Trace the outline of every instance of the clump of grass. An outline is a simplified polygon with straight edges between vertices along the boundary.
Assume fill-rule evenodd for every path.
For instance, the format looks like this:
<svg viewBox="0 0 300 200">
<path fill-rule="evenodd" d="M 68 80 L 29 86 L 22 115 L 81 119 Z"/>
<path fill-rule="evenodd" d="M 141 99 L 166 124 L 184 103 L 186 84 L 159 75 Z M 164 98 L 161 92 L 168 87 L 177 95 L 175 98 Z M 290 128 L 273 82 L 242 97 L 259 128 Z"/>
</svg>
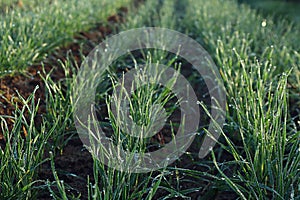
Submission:
<svg viewBox="0 0 300 200">
<path fill-rule="evenodd" d="M 130 163 L 136 159 L 136 153 L 141 154 L 145 153 L 147 149 L 147 145 L 150 138 L 144 137 L 147 133 L 147 129 L 141 129 L 138 133 L 139 137 L 137 138 L 130 136 L 136 130 L 128 129 L 128 123 L 125 127 L 124 114 L 125 110 L 122 106 L 124 98 L 128 98 L 130 114 L 135 123 L 140 124 L 141 127 L 147 128 L 147 122 L 153 127 L 152 119 L 158 117 L 156 112 L 153 113 L 150 107 L 155 103 L 164 106 L 167 101 L 173 96 L 170 90 L 176 80 L 176 76 L 170 80 L 168 89 L 161 90 L 149 83 L 148 76 L 139 70 L 141 69 L 137 66 L 138 72 L 131 86 L 136 89 L 136 93 L 130 94 L 123 90 L 124 86 L 122 81 L 117 84 L 112 84 L 115 90 L 120 87 L 119 93 L 111 96 L 107 101 L 108 113 L 112 138 L 119 152 L 125 151 L 129 154 L 125 157 L 120 155 L 126 164 Z M 92 153 L 94 161 L 94 173 L 95 183 L 90 185 L 89 192 L 91 195 L 91 199 L 152 199 L 159 187 L 162 180 L 169 172 L 164 170 L 160 172 L 154 173 L 153 172 L 144 174 L 134 173 L 135 169 L 128 166 L 121 162 L 110 161 L 118 158 L 114 151 L 113 152 L 101 147 L 101 143 L 92 144 Z M 157 70 L 150 70 L 157 73 L 152 74 L 152 78 L 156 79 L 164 72 Z M 103 156 L 107 158 L 109 167 L 105 166 L 99 159 Z M 144 72 L 149 68 L 155 67 L 148 62 L 143 68 Z M 157 99 L 153 99 L 154 94 L 158 95 Z M 117 107 L 115 111 L 111 110 L 113 106 Z M 111 167 L 117 165 L 118 170 Z M 113 83 L 118 80 L 112 80 Z M 145 78 L 148 80 L 145 83 Z"/>
<path fill-rule="evenodd" d="M 92 151 L 94 166 L 93 182 L 92 183 L 88 177 L 88 185 L 89 199 L 152 199 L 159 187 L 161 180 L 169 173 L 163 170 L 157 173 L 137 174 L 130 171 L 124 172 L 106 166 L 99 158 L 100 155 L 96 151 Z M 176 80 L 176 76 L 169 80 L 168 89 L 162 89 L 152 84 L 146 84 L 146 87 L 142 87 L 144 84 L 147 77 L 145 73 L 143 73 L 134 80 L 135 88 L 142 88 L 133 95 L 133 100 L 129 98 L 129 103 L 135 119 L 135 122 L 140 121 L 147 123 L 151 125 L 151 116 L 154 114 L 149 111 L 149 104 L 157 103 L 163 106 L 173 95 L 170 90 Z M 116 119 L 120 119 L 120 109 L 117 108 L 117 113 L 111 111 L 111 106 L 119 103 L 123 98 L 117 95 L 118 96 L 112 96 L 114 99 L 107 99 L 108 116 L 112 133 L 115 137 L 117 146 L 119 144 L 123 147 L 130 149 L 132 153 L 128 154 L 128 159 L 134 159 L 135 152 L 145 152 L 145 147 L 149 139 L 144 140 L 146 141 L 135 140 L 129 137 L 122 129 L 121 121 Z M 49 75 L 45 79 L 48 85 L 50 102 L 58 102 L 59 104 L 55 103 L 51 103 L 52 107 L 64 116 L 67 112 L 60 112 L 61 106 L 56 107 L 65 101 L 61 100 L 64 98 L 68 99 L 68 92 L 77 90 L 80 88 L 74 88 L 74 78 L 67 82 L 68 90 L 61 94 L 55 88 L 59 85 L 52 82 Z M 59 179 L 54 167 L 54 163 L 52 163 L 52 168 L 55 179 L 55 182 L 48 182 L 49 189 L 53 197 L 58 198 L 79 198 L 67 193 L 64 185 Z M 111 74 L 110 79 L 114 84 L 112 85 L 113 89 L 117 89 L 118 87 L 122 87 L 122 83 L 116 84 L 115 74 Z M 150 72 L 156 72 L 157 74 L 154 73 L 151 80 L 159 77 L 164 71 L 156 70 Z M 153 67 L 150 63 L 151 57 L 148 53 L 148 60 L 146 66 L 148 66 L 149 70 Z M 103 95 L 101 94 L 97 97 L 107 98 L 108 92 Z M 92 146 L 91 149 L 99 149 L 99 144 L 101 147 L 101 142 L 96 146 Z M 54 114 L 50 113 L 53 117 L 53 119 L 60 119 Z M 75 101 L 71 99 L 71 107 L 74 106 Z M 93 119 L 96 120 L 93 124 L 99 125 L 98 119 Z M 68 61 L 65 66 L 69 67 L 72 65 Z M 56 192 L 52 189 L 55 184 L 57 188 Z M 153 94 L 158 94 L 157 98 L 153 99 Z M 145 105 L 144 109 L 140 110 L 140 105 Z M 144 115 L 144 111 L 150 114 L 148 115 Z M 140 71 L 139 67 L 135 66 L 138 71 Z M 110 154 L 105 156 L 112 158 Z M 66 127 L 61 125 L 55 125 L 57 126 Z M 168 112 L 172 112 L 172 108 Z M 101 125 L 105 124 L 100 122 Z"/>
<path fill-rule="evenodd" d="M 299 2 L 294 1 L 288 1 L 272 0 L 254 1 L 242 0 L 241 3 L 246 3 L 250 5 L 254 8 L 257 9 L 259 9 L 262 13 L 269 14 L 273 14 L 276 18 L 276 16 L 279 17 L 286 16 L 292 20 L 293 20 L 298 23 L 300 22 L 300 16 L 298 11 L 300 8 Z"/>
<path fill-rule="evenodd" d="M 98 157 L 93 156 L 94 162 L 94 175 L 95 181 L 93 184 L 88 178 L 88 183 L 89 199 L 101 199 L 105 200 L 116 199 L 152 199 L 158 189 L 162 179 L 169 174 L 167 172 L 163 173 L 163 172 L 154 173 L 140 174 L 124 172 L 117 171 L 112 168 L 108 168 L 99 161 Z"/>
<path fill-rule="evenodd" d="M 36 0 L 1 0 L 0 3 L 0 15 L 6 16 L 5 15 L 14 10 L 15 11 L 33 11 L 37 8 L 41 6 L 48 6 L 52 4 L 53 2 L 53 0 L 42 1 Z"/>
<path fill-rule="evenodd" d="M 1 116 L 1 130 L 5 139 L 5 147 L 0 149 L 0 161 L 1 165 L 0 170 L 0 199 L 32 199 L 36 197 L 36 194 L 42 181 L 37 179 L 37 172 L 41 164 L 47 160 L 43 157 L 46 144 L 49 138 L 52 133 L 51 130 L 47 131 L 44 123 L 39 127 L 35 127 L 35 119 L 40 102 L 36 102 L 34 98 L 35 91 L 25 100 L 21 95 L 17 96 L 20 102 L 16 105 L 16 110 L 14 116 Z M 15 123 L 10 131 L 5 120 L 11 120 Z"/>
<path fill-rule="evenodd" d="M 160 1 L 148 0 L 140 6 L 136 12 L 129 13 L 129 15 L 127 18 L 126 22 L 121 26 L 122 30 L 126 30 L 134 28 L 147 27 L 158 27 L 171 28 L 169 29 L 175 28 L 176 18 L 176 14 L 174 9 L 175 5 L 175 1 L 165 0 L 160 3 Z"/>
<path fill-rule="evenodd" d="M 71 100 L 73 84 L 76 77 L 77 70 L 80 66 L 77 66 L 77 62 L 73 62 L 74 58 L 70 52 L 67 57 L 65 62 L 59 61 L 58 66 L 64 73 L 64 78 L 54 81 L 51 76 L 54 69 L 48 73 L 44 72 L 41 76 L 44 82 L 46 90 L 46 112 L 43 116 L 46 122 L 47 128 L 53 130 L 50 138 L 51 140 L 51 147 L 48 147 L 55 153 L 56 148 L 62 155 L 63 149 L 71 138 L 76 134 L 73 118 L 73 111 L 72 100 Z"/>
<path fill-rule="evenodd" d="M 224 147 L 226 151 L 230 152 L 233 156 L 237 166 L 231 165 L 235 170 L 230 178 L 226 175 L 217 167 L 227 183 L 244 199 L 255 198 L 261 199 L 262 198 L 283 199 L 290 198 L 297 195 L 299 176 L 299 168 L 300 156 L 298 151 L 299 145 L 299 132 L 288 132 L 287 91 L 287 81 L 288 73 L 276 78 L 269 79 L 270 72 L 267 67 L 269 64 L 252 63 L 248 61 L 239 60 L 242 69 L 240 78 L 235 83 L 242 86 L 234 88 L 235 98 L 231 97 L 233 115 L 230 123 L 237 127 L 238 135 L 239 139 L 230 137 L 226 132 L 222 131 L 227 143 Z M 238 144 L 242 143 L 241 148 Z M 215 159 L 215 164 L 218 165 Z"/>
<path fill-rule="evenodd" d="M 127 17 L 127 19 L 125 23 L 121 25 L 122 29 L 122 30 L 126 30 L 135 28 L 139 28 L 141 27 L 150 25 L 154 18 L 158 8 L 157 9 L 159 1 L 147 0 L 141 5 L 140 5 L 138 9 L 136 8 L 131 8 L 133 12 L 129 13 Z"/>
<path fill-rule="evenodd" d="M 272 17 L 264 18 L 248 7 L 243 5 L 239 6 L 235 1 L 198 1 L 199 9 L 194 9 L 189 5 L 184 25 L 191 34 L 195 38 L 207 48 L 218 65 L 227 90 L 228 114 L 228 122 L 222 132 L 226 142 L 220 144 L 224 150 L 233 156 L 233 162 L 218 162 L 213 152 L 213 161 L 221 176 L 231 189 L 237 193 L 242 199 L 264 199 L 268 198 L 275 199 L 291 199 L 299 197 L 299 132 L 293 124 L 288 108 L 294 107 L 289 104 L 289 97 L 297 101 L 298 97 L 288 95 L 289 91 L 287 87 L 289 82 L 294 84 L 298 82 L 296 77 L 299 71 L 297 47 L 299 43 L 296 39 L 299 32 L 299 28 L 286 20 L 273 21 Z M 196 22 L 194 24 L 190 23 L 193 18 Z M 190 0 L 190 4 L 195 3 Z M 292 89 L 291 94 L 295 94 Z M 284 37 L 284 40 L 278 39 Z"/>
<path fill-rule="evenodd" d="M 101 22 L 105 22 L 107 17 L 115 12 L 118 7 L 128 4 L 131 0 L 105 1 L 91 1 L 85 2 L 71 0 L 67 1 L 53 1 L 49 6 L 47 3 L 41 4 L 36 4 L 36 8 L 32 11 L 26 11 L 14 10 L 1 17 L 3 18 L 0 27 L 1 48 L 0 53 L 0 76 L 11 73 L 24 70 L 28 67 L 36 63 L 44 58 L 57 47 L 65 44 L 73 40 L 73 35 L 78 32 L 87 30 L 97 23 Z"/>
</svg>

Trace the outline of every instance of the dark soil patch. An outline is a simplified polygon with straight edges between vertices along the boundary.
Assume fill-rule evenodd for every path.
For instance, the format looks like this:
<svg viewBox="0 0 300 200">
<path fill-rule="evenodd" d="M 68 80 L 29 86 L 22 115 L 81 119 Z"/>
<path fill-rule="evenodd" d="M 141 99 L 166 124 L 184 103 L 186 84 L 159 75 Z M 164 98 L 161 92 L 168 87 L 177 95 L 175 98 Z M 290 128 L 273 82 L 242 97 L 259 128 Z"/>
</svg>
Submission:
<svg viewBox="0 0 300 200">
<path fill-rule="evenodd" d="M 91 182 L 93 182 L 93 161 L 91 155 L 83 146 L 82 142 L 77 138 L 75 138 L 66 145 L 62 154 L 58 155 L 54 158 L 55 168 L 56 171 L 60 180 L 63 180 L 68 194 L 72 194 L 77 197 L 80 193 L 81 199 L 87 199 L 88 195 L 87 182 L 87 176 L 89 176 Z M 50 162 L 46 162 L 41 168 L 39 174 L 39 179 L 45 180 L 49 180 L 51 182 L 55 181 L 53 175 L 51 167 Z M 50 194 L 47 190 L 41 190 L 38 195 L 38 199 L 48 200 L 53 199 Z M 58 192 L 55 183 L 51 188 L 53 191 Z"/>
</svg>

